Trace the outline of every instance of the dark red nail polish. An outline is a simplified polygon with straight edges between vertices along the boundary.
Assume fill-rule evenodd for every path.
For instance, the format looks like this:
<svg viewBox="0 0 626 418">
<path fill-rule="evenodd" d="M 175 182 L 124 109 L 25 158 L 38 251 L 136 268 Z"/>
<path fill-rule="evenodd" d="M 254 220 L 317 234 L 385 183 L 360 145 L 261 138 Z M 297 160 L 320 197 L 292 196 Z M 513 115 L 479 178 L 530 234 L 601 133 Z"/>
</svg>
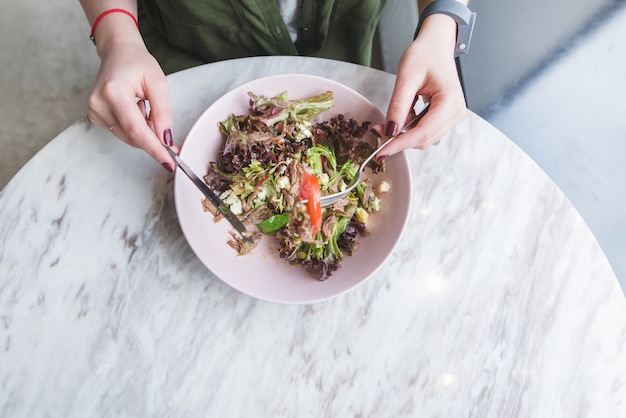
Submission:
<svg viewBox="0 0 626 418">
<path fill-rule="evenodd" d="M 165 145 L 170 146 L 172 146 L 173 145 L 172 134 L 171 130 L 169 128 L 164 130 L 163 136 Z"/>
<path fill-rule="evenodd" d="M 397 125 L 395 121 L 388 121 L 386 125 L 385 135 L 388 136 L 392 136 L 396 134 L 396 131 Z"/>
<path fill-rule="evenodd" d="M 374 129 L 370 129 L 370 131 L 369 132 L 375 136 L 378 137 L 380 137 L 380 134 Z"/>
<path fill-rule="evenodd" d="M 166 163 L 162 163 L 162 165 L 168 172 L 173 173 L 174 171 L 174 169 L 172 165 L 168 163 L 164 162 Z"/>
<path fill-rule="evenodd" d="M 376 157 L 377 161 L 379 161 L 379 162 L 384 160 L 387 156 L 388 155 L 383 155 L 385 154 L 381 155 L 380 155 Z"/>
</svg>

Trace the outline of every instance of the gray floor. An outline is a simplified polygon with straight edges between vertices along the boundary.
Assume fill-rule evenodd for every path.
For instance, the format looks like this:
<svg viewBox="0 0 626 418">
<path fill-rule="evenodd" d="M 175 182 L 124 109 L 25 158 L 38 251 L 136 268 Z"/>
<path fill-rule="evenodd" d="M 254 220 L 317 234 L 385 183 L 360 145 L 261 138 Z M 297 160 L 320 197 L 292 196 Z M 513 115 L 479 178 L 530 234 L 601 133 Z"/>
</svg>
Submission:
<svg viewBox="0 0 626 418">
<path fill-rule="evenodd" d="M 0 188 L 4 187 L 9 180 L 29 159 L 49 141 L 85 114 L 85 105 L 98 65 L 98 60 L 88 36 L 90 29 L 78 1 L 68 1 L 54 0 L 46 2 L 36 0 L 0 1 L 0 90 L 3 94 L 0 98 L 0 142 L 3 151 L 0 155 Z"/>
<path fill-rule="evenodd" d="M 523 74 L 514 76 L 518 83 L 513 85 L 498 74 L 499 67 L 481 58 L 470 72 L 468 89 L 477 105 L 472 108 L 504 132 L 532 157 L 554 180 L 577 208 L 599 241 L 626 290 L 626 197 L 623 191 L 626 174 L 626 83 L 623 76 L 626 72 L 626 45 L 621 41 L 626 23 L 626 8 L 613 7 L 610 12 L 598 15 L 596 10 L 581 10 L 572 26 L 584 28 L 583 34 L 574 30 L 565 42 L 552 35 L 552 41 L 561 44 L 547 48 L 545 57 L 539 57 L 530 69 L 518 67 Z M 3 151 L 0 155 L 0 189 L 38 151 L 49 141 L 85 114 L 85 103 L 98 67 L 97 55 L 87 36 L 90 28 L 77 1 L 52 1 L 24 0 L 0 3 L 0 87 L 3 94 L 0 100 L 0 142 Z M 478 2 L 477 7 L 499 7 L 498 3 Z M 489 25 L 489 15 L 483 11 L 483 23 Z M 480 57 L 480 46 L 474 45 L 475 56 Z M 589 2 L 579 2 L 580 6 L 591 7 Z M 483 84 L 490 76 L 494 83 Z M 487 58 L 498 61 L 492 53 Z M 529 60 L 518 54 L 527 65 Z M 481 31 L 475 39 L 481 41 Z"/>
<path fill-rule="evenodd" d="M 572 202 L 597 238 L 619 279 L 622 289 L 626 289 L 626 79 L 626 46 L 622 32 L 626 24 L 626 5 L 611 9 L 609 13 L 599 14 L 591 24 L 586 26 L 527 80 L 493 107 L 484 117 L 514 140 L 549 175 Z"/>
</svg>

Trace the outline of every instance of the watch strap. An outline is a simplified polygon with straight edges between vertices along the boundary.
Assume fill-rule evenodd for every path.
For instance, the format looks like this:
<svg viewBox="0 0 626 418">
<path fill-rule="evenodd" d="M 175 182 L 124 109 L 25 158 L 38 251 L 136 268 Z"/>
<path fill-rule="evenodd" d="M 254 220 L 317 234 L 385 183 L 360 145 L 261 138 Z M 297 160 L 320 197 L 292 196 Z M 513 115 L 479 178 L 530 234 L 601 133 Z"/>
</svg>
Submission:
<svg viewBox="0 0 626 418">
<path fill-rule="evenodd" d="M 428 5 L 419 17 L 418 24 L 414 36 L 415 40 L 423 23 L 426 18 L 433 14 L 439 13 L 447 15 L 454 19 L 457 23 L 458 28 L 457 35 L 457 39 L 455 49 L 455 56 L 464 55 L 468 53 L 474 26 L 476 13 L 471 11 L 467 6 L 455 0 L 435 0 Z"/>
</svg>

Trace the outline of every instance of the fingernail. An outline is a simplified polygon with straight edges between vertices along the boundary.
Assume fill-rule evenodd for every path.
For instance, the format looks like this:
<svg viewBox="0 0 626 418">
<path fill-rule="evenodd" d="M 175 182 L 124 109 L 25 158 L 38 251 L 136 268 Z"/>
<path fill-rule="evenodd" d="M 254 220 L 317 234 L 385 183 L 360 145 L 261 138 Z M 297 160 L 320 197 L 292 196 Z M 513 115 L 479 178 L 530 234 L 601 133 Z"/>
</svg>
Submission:
<svg viewBox="0 0 626 418">
<path fill-rule="evenodd" d="M 172 165 L 166 162 L 164 163 L 162 163 L 162 165 L 169 173 L 173 173 L 174 171 L 174 169 Z"/>
<path fill-rule="evenodd" d="M 387 157 L 387 155 L 383 155 L 385 154 L 377 156 L 377 161 L 379 161 L 379 162 L 383 160 Z"/>
<path fill-rule="evenodd" d="M 172 134 L 171 130 L 168 128 L 167 130 L 166 128 L 163 134 L 164 142 L 167 146 L 171 146 L 173 145 Z"/>
<path fill-rule="evenodd" d="M 388 121 L 386 125 L 385 135 L 388 136 L 392 136 L 396 134 L 396 130 L 397 126 L 395 121 Z"/>
<path fill-rule="evenodd" d="M 374 129 L 370 129 L 370 131 L 369 132 L 375 136 L 378 137 L 380 137 L 379 133 Z"/>
</svg>

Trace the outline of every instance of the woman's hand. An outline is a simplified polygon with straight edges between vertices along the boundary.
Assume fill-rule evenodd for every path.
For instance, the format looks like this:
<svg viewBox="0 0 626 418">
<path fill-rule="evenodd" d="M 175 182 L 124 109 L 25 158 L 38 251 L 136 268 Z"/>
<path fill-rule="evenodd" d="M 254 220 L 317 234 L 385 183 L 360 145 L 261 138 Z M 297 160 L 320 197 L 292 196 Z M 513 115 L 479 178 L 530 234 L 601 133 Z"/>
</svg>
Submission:
<svg viewBox="0 0 626 418">
<path fill-rule="evenodd" d="M 113 134 L 131 146 L 143 149 L 170 172 L 174 171 L 175 163 L 163 145 L 172 145 L 172 114 L 167 81 L 157 61 L 148 52 L 138 32 L 137 36 L 123 37 L 102 41 L 98 40 L 98 52 L 102 60 L 93 89 L 88 101 L 88 116 L 91 121 L 105 128 L 110 129 Z M 174 151 L 179 152 L 177 146 Z"/>
<path fill-rule="evenodd" d="M 393 136 L 408 121 L 413 111 L 412 109 L 419 95 L 431 101 L 429 110 L 416 126 L 388 145 L 379 158 L 383 158 L 409 148 L 425 149 L 440 140 L 454 124 L 463 118 L 466 110 L 466 105 L 454 58 L 454 51 L 456 39 L 456 22 L 448 16 L 437 14 L 426 18 L 416 39 L 405 51 L 400 61 L 394 90 L 389 104 L 385 126 L 379 125 L 374 127 L 378 132 L 387 136 Z"/>
</svg>

